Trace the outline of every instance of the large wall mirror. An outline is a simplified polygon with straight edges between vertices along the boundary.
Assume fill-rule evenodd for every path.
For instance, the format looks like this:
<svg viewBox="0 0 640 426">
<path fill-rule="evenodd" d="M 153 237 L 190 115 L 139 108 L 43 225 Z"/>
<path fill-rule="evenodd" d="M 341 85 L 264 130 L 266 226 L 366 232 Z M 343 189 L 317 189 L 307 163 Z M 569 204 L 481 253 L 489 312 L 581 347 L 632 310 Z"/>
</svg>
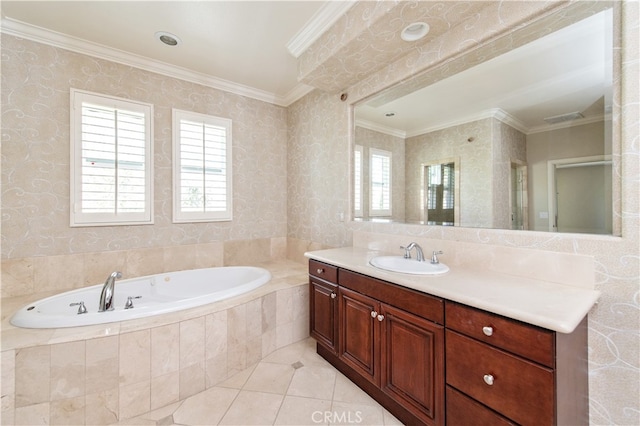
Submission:
<svg viewBox="0 0 640 426">
<path fill-rule="evenodd" d="M 368 98 L 354 107 L 353 160 L 352 169 L 353 219 L 451 226 L 603 234 L 616 234 L 612 210 L 615 187 L 612 176 L 612 108 L 614 93 L 613 23 L 615 14 L 610 3 L 568 22 L 534 40 L 452 75 L 442 66 Z"/>
</svg>

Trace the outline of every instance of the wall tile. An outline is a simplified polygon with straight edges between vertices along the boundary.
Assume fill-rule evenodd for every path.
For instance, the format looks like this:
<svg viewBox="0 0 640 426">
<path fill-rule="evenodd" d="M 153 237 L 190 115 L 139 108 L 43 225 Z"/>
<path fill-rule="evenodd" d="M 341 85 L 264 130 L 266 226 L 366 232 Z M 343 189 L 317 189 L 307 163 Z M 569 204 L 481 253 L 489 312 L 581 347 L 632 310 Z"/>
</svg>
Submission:
<svg viewBox="0 0 640 426">
<path fill-rule="evenodd" d="M 198 318 L 180 322 L 180 370 L 195 364 L 201 364 L 205 358 L 205 345 L 203 344 L 205 341 L 205 317 L 200 317 Z"/>
<path fill-rule="evenodd" d="M 120 341 L 118 336 L 107 337 L 87 340 L 85 349 L 86 353 L 86 375 L 85 390 L 87 394 L 97 393 L 97 392 L 115 389 L 119 386 L 119 345 Z"/>
<path fill-rule="evenodd" d="M 180 371 L 175 371 L 170 373 L 162 375 L 155 375 L 151 380 L 150 404 L 151 410 L 154 410 L 179 400 L 180 380 Z"/>
<path fill-rule="evenodd" d="M 180 367 L 180 324 L 177 323 L 151 329 L 151 377 L 163 376 L 169 373 L 178 371 Z"/>
<path fill-rule="evenodd" d="M 2 297 L 10 297 L 34 293 L 34 269 L 32 259 L 26 259 L 13 259 L 3 260 L 1 264 L 1 279 L 2 285 L 0 289 Z"/>
<path fill-rule="evenodd" d="M 95 393 L 90 393 L 85 396 L 85 425 L 105 425 L 115 423 L 118 421 L 119 404 L 119 390 L 117 387 L 114 389 L 106 390 Z"/>
<path fill-rule="evenodd" d="M 63 425 L 67 426 L 76 425 L 85 425 L 85 399 L 84 395 L 79 397 L 56 400 L 50 403 L 50 425 Z"/>
<path fill-rule="evenodd" d="M 15 402 L 16 408 L 18 408 L 49 401 L 50 395 L 50 346 L 37 346 L 21 349 L 16 351 L 15 369 Z M 18 419 L 18 413 L 16 410 L 16 422 Z"/>
<path fill-rule="evenodd" d="M 75 342 L 52 345 L 50 351 L 50 376 L 50 397 L 52 401 L 63 400 L 69 400 L 68 404 L 61 404 L 60 407 L 64 407 L 76 409 L 78 405 L 77 401 L 72 401 L 74 397 L 84 396 L 85 392 L 85 368 L 86 362 L 85 345 L 84 341 Z M 82 413 L 81 420 L 84 420 L 84 413 Z M 84 406 L 84 399 L 81 404 Z"/>
<path fill-rule="evenodd" d="M 50 425 L 49 421 L 50 403 L 46 402 L 47 403 L 42 403 L 26 406 L 16 408 L 15 413 L 15 425 L 35 426 L 36 425 Z"/>
<path fill-rule="evenodd" d="M 127 333 L 120 335 L 119 354 L 119 382 L 122 390 L 122 385 L 136 384 L 144 381 L 148 384 L 150 377 L 150 330 L 144 330 L 142 331 Z M 133 388 L 129 387 L 127 392 L 134 392 Z M 120 401 L 122 402 L 123 398 L 121 389 Z"/>
<path fill-rule="evenodd" d="M 127 384 L 120 386 L 119 391 L 119 419 L 121 420 L 137 416 L 150 411 L 150 394 L 151 392 L 149 380 L 140 382 Z"/>
<path fill-rule="evenodd" d="M 224 310 L 205 316 L 205 359 L 208 360 L 219 357 L 226 354 L 228 346 L 227 341 L 227 332 L 228 328 L 227 317 L 227 311 Z M 226 358 L 225 360 L 225 371 L 226 369 Z"/>
<path fill-rule="evenodd" d="M 205 362 L 203 361 L 190 365 L 180 369 L 179 374 L 179 399 L 183 399 L 196 394 L 204 390 L 205 388 Z"/>
<path fill-rule="evenodd" d="M 83 254 L 84 260 L 84 282 L 83 286 L 88 286 L 100 284 L 103 284 L 109 275 L 115 271 L 127 272 L 126 263 L 127 251 L 112 251 L 110 252 L 93 252 Z"/>
</svg>

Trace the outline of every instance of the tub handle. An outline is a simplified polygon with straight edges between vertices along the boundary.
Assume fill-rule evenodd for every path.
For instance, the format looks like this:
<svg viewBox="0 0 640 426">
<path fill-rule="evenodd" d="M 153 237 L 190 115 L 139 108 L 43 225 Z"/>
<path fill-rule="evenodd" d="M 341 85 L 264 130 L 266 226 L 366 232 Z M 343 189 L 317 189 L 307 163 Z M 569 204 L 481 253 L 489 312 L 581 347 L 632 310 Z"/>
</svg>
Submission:
<svg viewBox="0 0 640 426">
<path fill-rule="evenodd" d="M 85 306 L 83 301 L 79 301 L 81 302 L 71 303 L 70 303 L 69 307 L 78 306 L 78 310 L 77 314 L 86 314 L 87 312 L 87 310 Z"/>
<path fill-rule="evenodd" d="M 126 301 L 124 309 L 130 309 L 134 308 L 133 301 L 133 299 L 139 299 L 143 297 L 141 296 L 134 296 L 136 297 L 129 296 Z"/>
</svg>

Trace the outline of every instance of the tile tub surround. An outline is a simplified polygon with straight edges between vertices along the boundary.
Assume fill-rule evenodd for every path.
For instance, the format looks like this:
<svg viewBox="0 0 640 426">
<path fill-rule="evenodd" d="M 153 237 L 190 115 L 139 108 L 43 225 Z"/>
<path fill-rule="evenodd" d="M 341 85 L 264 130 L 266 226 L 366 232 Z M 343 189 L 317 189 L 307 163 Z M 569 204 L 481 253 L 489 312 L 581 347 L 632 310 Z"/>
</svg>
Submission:
<svg viewBox="0 0 640 426">
<path fill-rule="evenodd" d="M 276 261 L 259 264 L 272 272 L 271 282 L 249 293 L 205 306 L 160 316 L 103 325 L 50 330 L 21 329 L 11 326 L 5 317 L 2 324 L 2 424 L 109 424 L 144 413 L 187 398 L 213 386 L 256 363 L 272 352 L 308 336 L 308 280 L 305 265 L 288 261 Z M 3 300 L 3 316 L 9 310 L 27 301 L 28 296 Z"/>
</svg>

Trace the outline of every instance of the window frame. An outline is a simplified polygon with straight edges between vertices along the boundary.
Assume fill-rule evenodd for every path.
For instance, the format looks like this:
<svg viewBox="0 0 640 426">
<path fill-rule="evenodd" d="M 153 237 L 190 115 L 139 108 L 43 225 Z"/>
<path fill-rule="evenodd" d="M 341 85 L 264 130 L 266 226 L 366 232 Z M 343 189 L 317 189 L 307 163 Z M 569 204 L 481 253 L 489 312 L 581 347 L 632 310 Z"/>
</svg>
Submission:
<svg viewBox="0 0 640 426">
<path fill-rule="evenodd" d="M 172 108 L 172 110 L 172 124 L 173 128 L 172 137 L 172 142 L 173 164 L 172 168 L 173 176 L 173 223 L 214 222 L 233 221 L 233 187 L 232 148 L 233 144 L 232 131 L 232 120 L 227 118 Z M 181 121 L 186 120 L 218 127 L 224 127 L 226 132 L 225 135 L 225 142 L 226 168 L 225 172 L 226 192 L 226 208 L 224 211 L 196 212 L 185 212 L 181 210 L 181 156 L 180 143 Z"/>
<path fill-rule="evenodd" d="M 374 148 L 370 148 L 369 151 L 369 211 L 370 216 L 384 217 L 392 215 L 392 206 L 393 202 L 392 197 L 393 196 L 392 189 L 392 177 L 393 169 L 392 171 L 393 161 L 392 152 Z M 374 208 L 373 197 L 374 192 L 373 173 L 373 156 L 387 157 L 389 164 L 388 179 L 388 183 L 386 191 L 388 192 L 389 205 L 388 209 L 382 208 L 383 209 Z M 385 191 L 384 187 L 382 190 Z"/>
<path fill-rule="evenodd" d="M 153 104 L 72 88 L 70 92 L 70 227 L 111 226 L 154 224 L 153 171 Z M 82 131 L 82 107 L 85 102 L 99 107 L 112 108 L 117 110 L 140 113 L 144 114 L 145 137 L 144 160 L 145 192 L 144 211 L 137 213 L 128 212 L 98 213 L 88 213 L 82 211 L 82 184 L 82 152 L 83 148 Z"/>
</svg>

